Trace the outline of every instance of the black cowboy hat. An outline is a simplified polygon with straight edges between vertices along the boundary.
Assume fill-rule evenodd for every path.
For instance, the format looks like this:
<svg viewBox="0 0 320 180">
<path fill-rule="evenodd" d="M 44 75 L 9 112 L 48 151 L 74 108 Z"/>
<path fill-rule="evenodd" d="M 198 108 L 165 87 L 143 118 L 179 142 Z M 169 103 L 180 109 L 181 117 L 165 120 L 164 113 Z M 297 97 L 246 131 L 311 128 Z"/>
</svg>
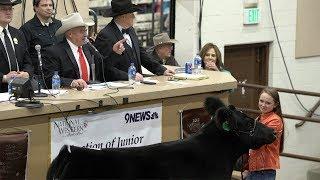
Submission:
<svg viewBox="0 0 320 180">
<path fill-rule="evenodd" d="M 139 7 L 131 2 L 131 0 L 112 0 L 111 3 L 111 8 L 107 9 L 105 16 L 109 17 L 113 17 L 129 13 L 140 11 L 142 11 Z"/>
<path fill-rule="evenodd" d="M 13 6 L 21 3 L 21 0 L 0 0 L 0 5 L 12 5 Z"/>
</svg>

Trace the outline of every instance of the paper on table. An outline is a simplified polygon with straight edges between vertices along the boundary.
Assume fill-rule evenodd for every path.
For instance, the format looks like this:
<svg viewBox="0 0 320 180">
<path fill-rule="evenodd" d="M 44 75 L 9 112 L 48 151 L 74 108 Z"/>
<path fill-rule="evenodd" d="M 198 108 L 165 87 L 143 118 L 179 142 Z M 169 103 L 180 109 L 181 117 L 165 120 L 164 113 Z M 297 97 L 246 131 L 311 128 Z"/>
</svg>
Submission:
<svg viewBox="0 0 320 180">
<path fill-rule="evenodd" d="M 185 85 L 190 84 L 190 82 L 184 81 L 167 81 L 168 83 L 176 85 Z"/>
<path fill-rule="evenodd" d="M 10 97 L 9 93 L 7 92 L 3 93 L 0 93 L 0 102 L 8 101 Z"/>
<path fill-rule="evenodd" d="M 88 85 L 88 89 L 91 90 L 99 90 L 104 89 L 109 87 L 110 88 L 119 88 L 129 86 L 127 83 L 117 82 L 105 82 L 107 83 L 92 84 Z"/>
<path fill-rule="evenodd" d="M 159 83 L 159 81 L 155 79 L 151 79 L 151 77 L 147 77 L 142 79 L 145 81 L 154 82 L 155 83 Z"/>
<path fill-rule="evenodd" d="M 154 76 L 154 74 L 145 68 L 146 67 L 141 66 L 142 74 L 146 76 Z"/>
<path fill-rule="evenodd" d="M 128 83 L 114 82 L 107 82 L 108 86 L 111 87 L 117 88 L 120 87 L 124 87 L 130 85 Z"/>
<path fill-rule="evenodd" d="M 178 73 L 172 76 L 177 79 L 179 79 L 186 80 L 184 79 L 195 80 L 200 80 L 209 78 L 207 75 L 203 74 L 190 74 L 182 73 Z"/>
<path fill-rule="evenodd" d="M 61 89 L 59 90 L 59 94 L 55 94 L 54 91 L 55 90 L 49 89 L 50 90 L 46 89 L 41 89 L 40 92 L 50 95 L 52 94 L 55 95 L 61 95 L 66 93 L 67 91 L 68 90 Z M 39 91 L 36 91 L 38 90 L 34 91 L 36 93 Z"/>
</svg>

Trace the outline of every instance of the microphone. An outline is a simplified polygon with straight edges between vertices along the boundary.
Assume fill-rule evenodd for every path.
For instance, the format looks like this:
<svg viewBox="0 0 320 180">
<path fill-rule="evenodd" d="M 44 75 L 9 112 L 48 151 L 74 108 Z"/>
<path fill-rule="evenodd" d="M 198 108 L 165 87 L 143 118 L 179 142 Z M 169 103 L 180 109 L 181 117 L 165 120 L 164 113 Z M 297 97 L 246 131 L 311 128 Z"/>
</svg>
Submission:
<svg viewBox="0 0 320 180">
<path fill-rule="evenodd" d="M 45 83 L 42 67 L 42 61 L 41 54 L 40 49 L 41 51 L 41 45 L 37 44 L 36 46 L 35 44 L 35 50 L 37 51 L 39 64 L 39 68 L 38 83 L 38 92 L 33 95 L 36 97 L 47 97 L 47 94 L 41 92 L 41 75 L 43 80 L 44 80 L 44 84 Z"/>
<path fill-rule="evenodd" d="M 87 37 L 85 37 L 84 42 L 84 44 L 86 44 L 90 46 L 98 55 L 101 61 L 102 67 L 102 69 L 103 81 L 106 82 L 105 74 L 104 65 L 104 58 L 102 54 L 98 51 L 94 45 L 92 45 L 92 44 Z M 95 63 L 91 65 L 91 67 L 92 73 L 95 73 L 96 67 L 95 68 Z M 97 81 L 95 79 L 95 74 L 91 77 L 93 77 L 93 82 Z M 94 63 L 94 56 L 92 56 L 92 60 Z"/>
<path fill-rule="evenodd" d="M 95 51 L 101 56 L 102 56 L 99 51 L 98 51 L 94 45 L 92 45 L 92 44 L 87 37 L 85 37 L 84 44 L 88 44 L 93 50 L 94 48 L 94 52 Z"/>
<path fill-rule="evenodd" d="M 35 44 L 35 50 L 37 51 L 39 64 L 40 70 L 41 71 L 40 74 L 42 71 L 42 61 L 41 54 L 40 49 L 41 51 L 41 45 L 37 44 L 36 46 Z"/>
</svg>

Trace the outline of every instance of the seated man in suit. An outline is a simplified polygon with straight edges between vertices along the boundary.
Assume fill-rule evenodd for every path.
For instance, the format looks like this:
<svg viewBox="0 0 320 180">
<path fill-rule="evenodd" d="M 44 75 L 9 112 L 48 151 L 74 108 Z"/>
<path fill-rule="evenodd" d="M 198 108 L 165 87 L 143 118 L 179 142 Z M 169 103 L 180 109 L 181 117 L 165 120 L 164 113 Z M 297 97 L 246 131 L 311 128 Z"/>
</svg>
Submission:
<svg viewBox="0 0 320 180">
<path fill-rule="evenodd" d="M 0 43 L 0 92 L 8 92 L 8 83 L 12 78 L 17 77 L 29 78 L 33 74 L 33 69 L 29 54 L 27 48 L 26 41 L 22 32 L 15 28 L 8 25 L 12 21 L 13 11 L 13 6 L 20 3 L 22 1 L 6 0 L 0 0 L 0 36 L 1 40 Z"/>
<path fill-rule="evenodd" d="M 98 80 L 103 81 L 107 81 L 109 76 L 113 76 L 117 77 L 119 71 L 108 64 L 102 64 L 108 61 L 102 61 L 101 55 L 97 52 L 87 43 L 86 45 L 85 42 L 87 37 L 87 33 L 86 24 L 83 20 L 79 13 L 72 13 L 67 16 L 61 20 L 62 26 L 57 30 L 56 35 L 64 34 L 65 38 L 59 43 L 55 45 L 48 48 L 43 64 L 45 65 L 43 67 L 46 79 L 47 86 L 50 88 L 51 86 L 51 79 L 54 73 L 54 71 L 58 71 L 59 75 L 61 79 L 61 86 L 66 87 L 77 88 L 78 90 L 82 90 L 87 87 L 87 84 L 93 75 L 92 68 L 93 64 L 95 64 L 95 74 Z M 123 44 L 121 43 L 125 40 L 121 40 L 114 45 L 115 52 L 121 54 L 124 50 Z M 107 79 L 103 79 L 106 75 Z"/>
<path fill-rule="evenodd" d="M 174 39 L 170 39 L 169 35 L 166 33 L 159 33 L 153 37 L 153 41 L 154 45 L 151 51 L 149 52 L 151 57 L 155 60 L 159 62 L 161 64 L 175 66 L 180 66 L 172 55 L 172 44 L 176 42 L 178 42 Z"/>
<path fill-rule="evenodd" d="M 159 75 L 172 75 L 175 73 L 168 69 L 167 69 L 156 61 L 152 60 L 140 43 L 133 27 L 132 28 L 135 16 L 134 13 L 140 9 L 136 5 L 132 4 L 131 0 L 111 0 L 111 8 L 106 16 L 113 17 L 113 20 L 103 29 L 99 33 L 95 41 L 95 45 L 100 52 L 105 56 L 109 58 L 113 66 L 124 72 L 124 76 L 118 77 L 122 80 L 128 80 L 127 72 L 129 67 L 133 62 L 137 71 L 136 78 L 137 81 L 143 80 L 141 65 L 143 66 L 154 74 Z M 124 45 L 125 49 L 124 53 L 120 55 L 112 51 L 113 44 L 123 38 L 127 39 Z"/>
</svg>

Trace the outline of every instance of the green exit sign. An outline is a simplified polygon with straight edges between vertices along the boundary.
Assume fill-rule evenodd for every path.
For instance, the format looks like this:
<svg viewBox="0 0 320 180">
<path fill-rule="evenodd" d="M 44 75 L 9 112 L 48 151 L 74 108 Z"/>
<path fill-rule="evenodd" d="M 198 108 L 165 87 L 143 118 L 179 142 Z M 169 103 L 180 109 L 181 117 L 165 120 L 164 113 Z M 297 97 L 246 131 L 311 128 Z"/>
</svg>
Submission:
<svg viewBox="0 0 320 180">
<path fill-rule="evenodd" d="M 249 24 L 247 25 L 254 24 L 258 24 L 259 22 L 260 17 L 260 13 L 259 8 L 245 8 L 244 11 L 244 24 Z"/>
</svg>

